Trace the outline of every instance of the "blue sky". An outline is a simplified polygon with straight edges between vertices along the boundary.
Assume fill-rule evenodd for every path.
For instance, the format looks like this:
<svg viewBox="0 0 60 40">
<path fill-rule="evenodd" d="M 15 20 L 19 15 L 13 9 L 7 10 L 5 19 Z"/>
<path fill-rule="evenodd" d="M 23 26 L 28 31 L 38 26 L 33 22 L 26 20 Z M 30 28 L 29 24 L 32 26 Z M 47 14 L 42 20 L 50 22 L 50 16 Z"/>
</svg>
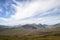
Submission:
<svg viewBox="0 0 60 40">
<path fill-rule="evenodd" d="M 38 24 L 38 23 L 51 25 L 52 24 L 60 23 L 60 0 L 0 0 L 0 25 L 12 25 L 25 24 L 30 24 L 34 23 Z"/>
</svg>

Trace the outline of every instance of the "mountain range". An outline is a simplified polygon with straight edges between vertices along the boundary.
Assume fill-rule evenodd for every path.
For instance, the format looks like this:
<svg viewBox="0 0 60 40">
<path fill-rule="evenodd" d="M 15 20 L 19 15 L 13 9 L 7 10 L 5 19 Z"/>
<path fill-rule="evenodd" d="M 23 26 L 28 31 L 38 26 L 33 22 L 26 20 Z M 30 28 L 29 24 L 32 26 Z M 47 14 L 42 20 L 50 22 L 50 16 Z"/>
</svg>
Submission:
<svg viewBox="0 0 60 40">
<path fill-rule="evenodd" d="M 54 32 L 59 33 L 60 33 L 60 23 L 58 24 L 52 25 L 40 24 L 30 24 L 20 25 L 19 27 L 19 25 L 11 27 L 9 26 L 0 25 L 0 35 L 23 35 L 36 34 L 41 34 L 45 32 L 50 32 L 48 33 L 52 32 L 56 33 Z"/>
</svg>

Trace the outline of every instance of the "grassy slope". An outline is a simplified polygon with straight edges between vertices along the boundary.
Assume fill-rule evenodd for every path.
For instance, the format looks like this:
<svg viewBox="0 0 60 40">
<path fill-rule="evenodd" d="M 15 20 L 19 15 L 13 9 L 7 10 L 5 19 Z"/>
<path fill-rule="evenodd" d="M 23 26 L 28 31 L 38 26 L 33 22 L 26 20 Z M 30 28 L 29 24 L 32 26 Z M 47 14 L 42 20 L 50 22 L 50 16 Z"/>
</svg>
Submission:
<svg viewBox="0 0 60 40">
<path fill-rule="evenodd" d="M 0 34 L 0 40 L 60 40 L 60 34 L 56 34 L 52 35 L 51 34 L 49 35 L 40 35 L 36 34 L 34 35 L 25 35 L 20 37 L 15 35 L 16 36 L 6 36 L 2 35 L 2 37 Z"/>
<path fill-rule="evenodd" d="M 28 35 L 23 35 L 26 32 L 23 30 L 24 32 L 22 33 L 22 37 L 21 34 L 18 34 L 18 35 L 0 35 L 0 40 L 60 40 L 60 27 L 57 27 L 58 28 L 46 29 L 46 30 L 44 30 L 44 32 L 41 33 L 40 35 L 40 32 L 37 32 L 35 31 L 36 33 L 34 34 L 34 32 Z M 18 31 L 18 33 L 21 33 Z M 11 31 L 12 29 L 10 30 Z M 26 30 L 28 32 L 28 31 Z M 14 32 L 12 31 L 12 32 Z M 19 29 L 20 30 L 20 29 Z M 16 31 L 16 30 L 15 30 Z M 30 30 L 31 31 L 31 30 Z M 5 31 L 6 32 L 6 31 Z M 7 31 L 8 32 L 8 31 Z"/>
</svg>

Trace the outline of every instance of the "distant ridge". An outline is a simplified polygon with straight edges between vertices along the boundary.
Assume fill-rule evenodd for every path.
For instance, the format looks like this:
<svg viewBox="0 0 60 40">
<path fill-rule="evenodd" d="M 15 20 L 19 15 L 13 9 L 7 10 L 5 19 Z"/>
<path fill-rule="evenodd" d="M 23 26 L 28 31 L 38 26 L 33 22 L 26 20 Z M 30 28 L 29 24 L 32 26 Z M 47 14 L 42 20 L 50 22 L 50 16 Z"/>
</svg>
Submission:
<svg viewBox="0 0 60 40">
<path fill-rule="evenodd" d="M 19 25 L 9 28 L 9 26 L 6 26 L 0 25 L 0 35 L 23 35 L 36 34 L 37 33 L 38 34 L 46 32 L 55 32 L 53 33 L 57 32 L 55 33 L 60 33 L 60 24 L 52 25 L 49 26 L 49 25 L 35 24 L 28 24 L 24 25 L 20 25 L 19 27 Z M 52 28 L 49 28 L 50 26 Z M 47 26 L 48 28 L 46 28 Z"/>
</svg>

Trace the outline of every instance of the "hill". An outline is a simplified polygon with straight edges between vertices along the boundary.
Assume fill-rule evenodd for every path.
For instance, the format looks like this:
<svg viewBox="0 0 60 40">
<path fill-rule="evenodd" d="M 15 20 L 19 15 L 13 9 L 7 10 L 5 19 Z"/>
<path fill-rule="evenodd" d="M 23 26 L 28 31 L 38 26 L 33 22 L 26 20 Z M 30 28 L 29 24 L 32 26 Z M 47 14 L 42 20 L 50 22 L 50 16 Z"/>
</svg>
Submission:
<svg viewBox="0 0 60 40">
<path fill-rule="evenodd" d="M 46 28 L 46 24 L 45 26 L 40 24 L 41 25 L 31 24 L 25 24 L 27 25 L 23 25 L 18 27 L 19 26 L 16 27 L 8 28 L 1 31 L 0 32 L 0 40 L 60 40 L 60 25 L 59 27 L 60 24 L 58 25 L 59 24 L 55 25 L 49 25 L 53 28 L 48 28 L 50 27 Z"/>
</svg>

